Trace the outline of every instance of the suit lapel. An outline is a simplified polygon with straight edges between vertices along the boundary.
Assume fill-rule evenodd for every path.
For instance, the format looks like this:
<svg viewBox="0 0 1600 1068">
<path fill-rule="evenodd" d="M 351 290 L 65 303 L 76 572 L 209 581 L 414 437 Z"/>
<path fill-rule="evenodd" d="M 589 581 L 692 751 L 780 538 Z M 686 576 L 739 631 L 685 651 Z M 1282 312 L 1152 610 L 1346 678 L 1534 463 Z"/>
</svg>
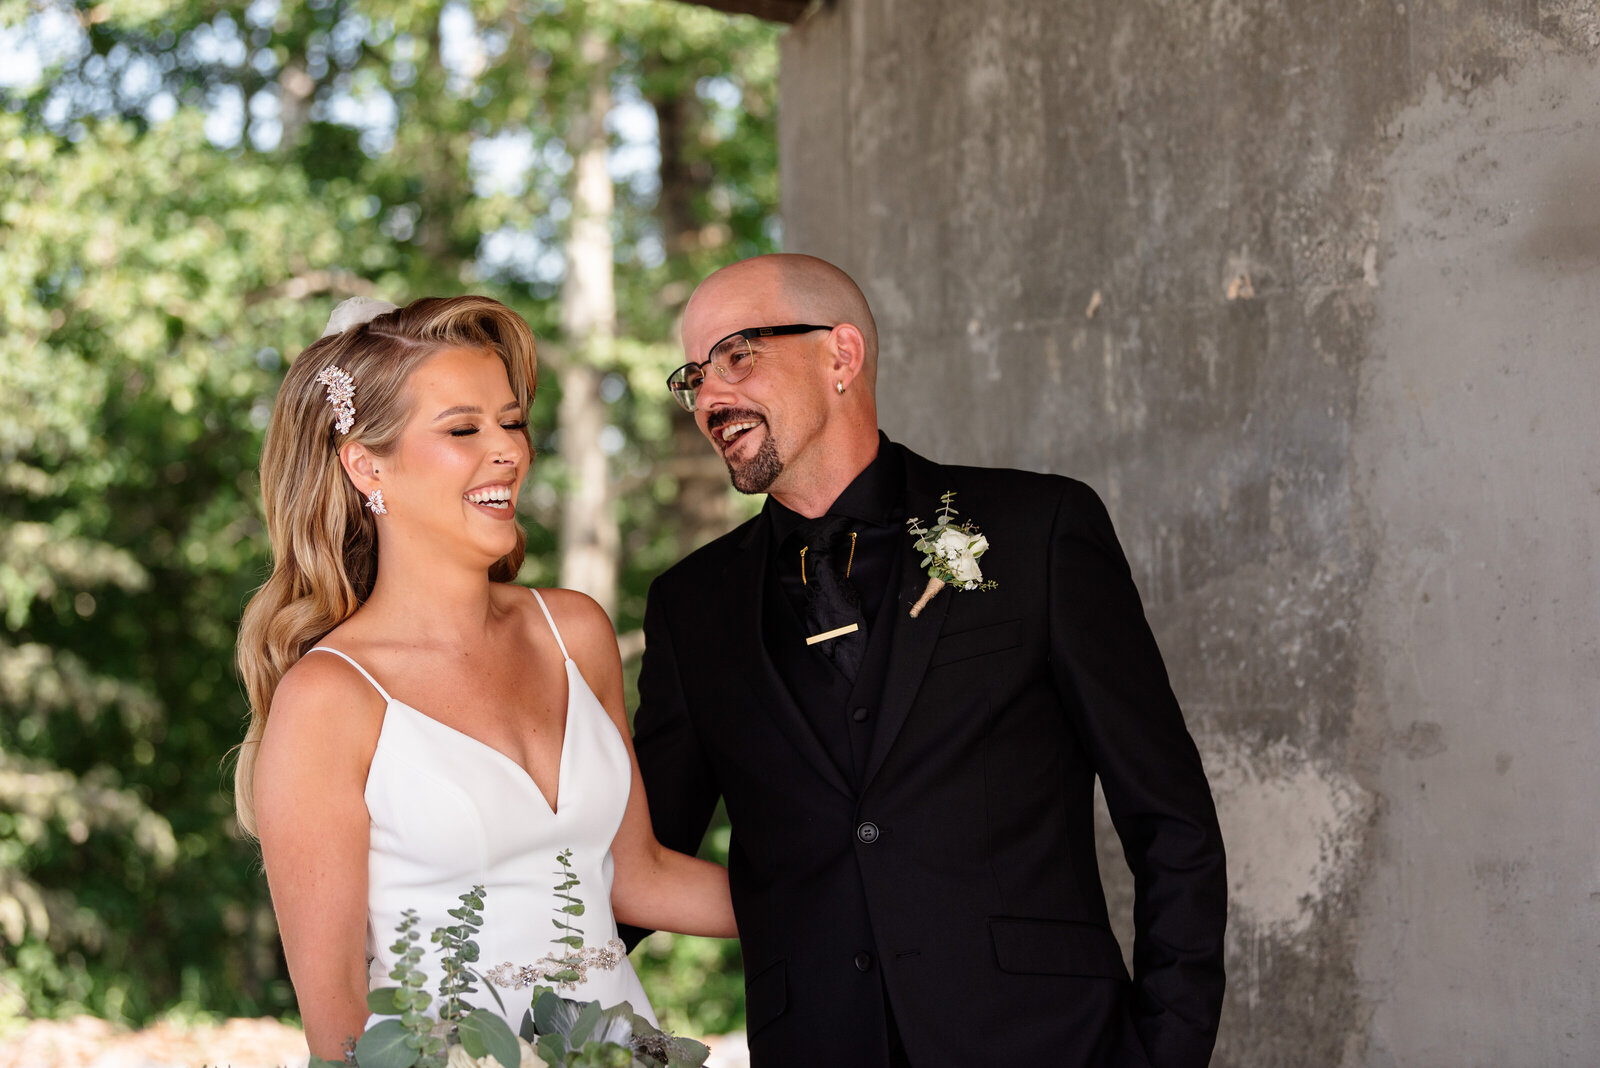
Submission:
<svg viewBox="0 0 1600 1068">
<path fill-rule="evenodd" d="M 769 555 L 770 527 L 764 515 L 752 522 L 752 529 L 740 550 L 725 570 L 725 589 L 730 592 L 731 611 L 721 617 L 732 630 L 728 644 L 732 665 L 747 665 L 738 674 L 745 681 L 756 714 L 769 714 L 792 746 L 833 787 L 853 799 L 855 793 L 779 675 L 764 642 L 764 602 L 767 586 L 766 567 Z"/>
<path fill-rule="evenodd" d="M 914 550 L 909 533 L 904 540 L 901 581 L 896 604 L 892 606 L 894 628 L 882 695 L 879 705 L 881 715 L 874 731 L 862 787 L 863 793 L 871 784 L 906 721 L 913 700 L 925 674 L 955 591 L 942 590 L 914 620 L 908 612 L 926 586 L 927 576 L 920 565 L 921 555 Z M 953 486 L 939 486 L 940 467 L 903 448 L 906 476 L 906 515 L 919 518 L 925 526 L 931 523 L 940 505 L 940 495 Z"/>
</svg>

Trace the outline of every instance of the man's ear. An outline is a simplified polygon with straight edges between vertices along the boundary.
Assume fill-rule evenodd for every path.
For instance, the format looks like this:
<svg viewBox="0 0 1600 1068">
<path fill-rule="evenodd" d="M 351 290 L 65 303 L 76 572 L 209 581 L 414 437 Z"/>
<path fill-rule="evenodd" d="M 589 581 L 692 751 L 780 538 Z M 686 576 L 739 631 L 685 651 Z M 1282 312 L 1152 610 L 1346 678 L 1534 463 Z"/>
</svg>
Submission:
<svg viewBox="0 0 1600 1068">
<path fill-rule="evenodd" d="M 829 341 L 832 360 L 830 367 L 830 376 L 844 388 L 839 391 L 848 390 L 863 370 L 865 363 L 865 340 L 860 330 L 851 323 L 842 323 L 834 328 Z"/>
<path fill-rule="evenodd" d="M 347 442 L 339 451 L 339 458 L 346 475 L 363 497 L 368 497 L 382 485 L 376 456 L 359 442 Z"/>
</svg>

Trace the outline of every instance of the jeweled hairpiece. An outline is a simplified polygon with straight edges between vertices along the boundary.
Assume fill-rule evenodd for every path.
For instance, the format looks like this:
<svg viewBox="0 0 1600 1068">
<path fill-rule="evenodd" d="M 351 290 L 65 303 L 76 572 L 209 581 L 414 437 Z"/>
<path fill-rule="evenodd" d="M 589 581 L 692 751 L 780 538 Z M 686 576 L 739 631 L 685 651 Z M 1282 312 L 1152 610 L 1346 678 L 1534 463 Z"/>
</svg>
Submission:
<svg viewBox="0 0 1600 1068">
<path fill-rule="evenodd" d="M 355 389 L 350 375 L 336 365 L 330 365 L 317 374 L 315 381 L 326 387 L 327 400 L 335 411 L 335 428 L 339 434 L 346 434 L 353 424 L 355 416 L 353 401 Z"/>
</svg>

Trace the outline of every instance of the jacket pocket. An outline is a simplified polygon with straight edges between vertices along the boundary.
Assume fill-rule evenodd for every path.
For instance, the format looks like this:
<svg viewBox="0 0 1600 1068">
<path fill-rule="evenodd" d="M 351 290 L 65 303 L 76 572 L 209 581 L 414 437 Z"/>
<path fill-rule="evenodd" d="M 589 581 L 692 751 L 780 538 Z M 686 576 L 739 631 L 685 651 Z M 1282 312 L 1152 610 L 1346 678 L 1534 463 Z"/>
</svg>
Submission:
<svg viewBox="0 0 1600 1068">
<path fill-rule="evenodd" d="M 1099 977 L 1127 979 L 1127 973 L 1116 939 L 1109 929 L 1098 924 L 1040 919 L 993 917 L 989 922 L 997 963 L 1001 971 L 1009 973 Z"/>
<path fill-rule="evenodd" d="M 749 978 L 746 982 L 746 1023 L 748 1036 L 753 1037 L 786 1010 L 786 959 L 780 959 Z"/>
<path fill-rule="evenodd" d="M 1013 648 L 1021 644 L 1021 620 L 1010 620 L 1003 622 L 940 636 L 936 645 L 929 665 L 930 669 L 941 665 Z"/>
</svg>

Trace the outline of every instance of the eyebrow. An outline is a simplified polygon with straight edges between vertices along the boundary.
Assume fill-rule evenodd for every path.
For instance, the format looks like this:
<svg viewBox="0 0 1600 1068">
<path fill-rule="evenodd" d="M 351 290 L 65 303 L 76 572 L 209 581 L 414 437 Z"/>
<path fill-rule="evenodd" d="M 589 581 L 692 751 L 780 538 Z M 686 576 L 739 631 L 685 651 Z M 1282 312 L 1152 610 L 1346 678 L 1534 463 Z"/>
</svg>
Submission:
<svg viewBox="0 0 1600 1068">
<path fill-rule="evenodd" d="M 476 406 L 465 405 L 453 407 L 445 410 L 436 415 L 433 421 L 437 422 L 450 417 L 466 414 L 482 414 L 482 409 Z M 500 413 L 520 408 L 520 401 L 513 400 L 500 409 Z"/>
</svg>

